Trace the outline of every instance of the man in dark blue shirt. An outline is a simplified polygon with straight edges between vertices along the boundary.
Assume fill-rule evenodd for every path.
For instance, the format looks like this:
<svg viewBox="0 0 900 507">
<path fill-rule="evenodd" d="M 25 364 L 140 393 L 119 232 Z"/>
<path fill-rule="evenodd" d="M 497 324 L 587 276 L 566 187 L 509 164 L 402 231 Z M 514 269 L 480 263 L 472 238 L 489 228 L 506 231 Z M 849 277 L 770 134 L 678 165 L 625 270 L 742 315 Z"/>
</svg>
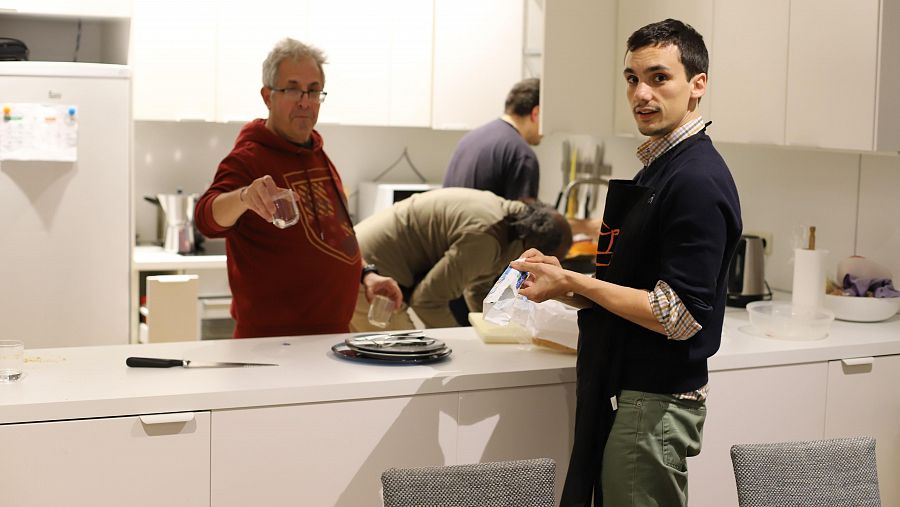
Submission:
<svg viewBox="0 0 900 507">
<path fill-rule="evenodd" d="M 535 154 L 529 145 L 538 145 L 541 139 L 539 131 L 539 93 L 540 83 L 537 78 L 530 78 L 517 83 L 508 94 L 505 104 L 505 111 L 502 116 L 466 134 L 458 144 L 451 158 L 443 183 L 443 187 L 465 187 L 490 191 L 509 200 L 536 199 L 539 185 L 539 165 Z"/>
</svg>

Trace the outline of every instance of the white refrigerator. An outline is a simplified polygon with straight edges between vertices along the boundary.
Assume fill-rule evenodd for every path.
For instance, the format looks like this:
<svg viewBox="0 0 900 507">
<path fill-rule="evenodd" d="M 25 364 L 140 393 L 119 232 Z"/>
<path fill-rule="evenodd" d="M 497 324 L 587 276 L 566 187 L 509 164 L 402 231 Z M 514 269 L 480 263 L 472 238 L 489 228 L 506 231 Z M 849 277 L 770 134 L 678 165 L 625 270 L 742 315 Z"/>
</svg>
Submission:
<svg viewBox="0 0 900 507">
<path fill-rule="evenodd" d="M 0 62 L 0 219 L 0 339 L 23 339 L 27 348 L 120 344 L 129 342 L 131 251 L 132 247 L 131 160 L 132 133 L 130 69 L 121 65 L 43 62 Z"/>
</svg>

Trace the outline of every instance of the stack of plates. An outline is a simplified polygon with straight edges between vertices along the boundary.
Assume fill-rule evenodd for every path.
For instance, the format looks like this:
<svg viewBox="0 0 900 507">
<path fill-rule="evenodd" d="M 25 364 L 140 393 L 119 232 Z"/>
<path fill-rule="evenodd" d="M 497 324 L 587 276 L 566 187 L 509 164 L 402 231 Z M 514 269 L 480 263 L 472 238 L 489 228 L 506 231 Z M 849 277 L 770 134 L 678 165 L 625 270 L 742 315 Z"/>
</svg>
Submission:
<svg viewBox="0 0 900 507">
<path fill-rule="evenodd" d="M 413 332 L 370 334 L 357 335 L 333 346 L 332 351 L 339 357 L 346 359 L 367 361 L 388 364 L 422 364 L 441 360 L 447 357 L 452 351 L 445 343 L 440 340 L 421 335 L 421 331 L 411 331 Z"/>
</svg>

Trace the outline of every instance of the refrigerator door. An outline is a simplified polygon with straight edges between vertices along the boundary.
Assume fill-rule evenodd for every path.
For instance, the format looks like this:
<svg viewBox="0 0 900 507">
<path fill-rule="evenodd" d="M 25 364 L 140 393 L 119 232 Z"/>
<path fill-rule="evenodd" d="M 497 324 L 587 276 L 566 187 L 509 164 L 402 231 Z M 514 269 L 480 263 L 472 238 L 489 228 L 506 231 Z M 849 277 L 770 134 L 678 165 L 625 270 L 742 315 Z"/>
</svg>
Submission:
<svg viewBox="0 0 900 507">
<path fill-rule="evenodd" d="M 3 336 L 24 340 L 27 348 L 128 343 L 131 248 L 131 120 L 130 73 L 126 67 L 116 65 L 36 62 L 0 62 L 0 107 L 12 104 L 39 104 L 77 108 L 77 154 L 74 161 L 0 160 L 0 265 L 3 275 L 0 285 L 0 319 Z"/>
</svg>

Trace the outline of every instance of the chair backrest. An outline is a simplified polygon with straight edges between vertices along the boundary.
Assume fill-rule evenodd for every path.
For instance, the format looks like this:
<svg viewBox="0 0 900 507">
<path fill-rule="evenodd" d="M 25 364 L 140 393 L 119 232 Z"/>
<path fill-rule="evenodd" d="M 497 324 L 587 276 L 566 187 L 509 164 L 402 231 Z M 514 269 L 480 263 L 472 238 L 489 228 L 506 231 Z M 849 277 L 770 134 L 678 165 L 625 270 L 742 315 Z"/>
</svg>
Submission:
<svg viewBox="0 0 900 507">
<path fill-rule="evenodd" d="M 740 507 L 786 506 L 797 507 L 827 507 L 831 506 L 880 507 L 874 437 L 856 437 L 809 441 L 735 445 L 730 447 Z"/>
<path fill-rule="evenodd" d="M 554 507 L 556 462 L 548 458 L 461 465 L 399 469 L 395 467 L 384 472 L 382 478 L 384 507 Z"/>
</svg>

